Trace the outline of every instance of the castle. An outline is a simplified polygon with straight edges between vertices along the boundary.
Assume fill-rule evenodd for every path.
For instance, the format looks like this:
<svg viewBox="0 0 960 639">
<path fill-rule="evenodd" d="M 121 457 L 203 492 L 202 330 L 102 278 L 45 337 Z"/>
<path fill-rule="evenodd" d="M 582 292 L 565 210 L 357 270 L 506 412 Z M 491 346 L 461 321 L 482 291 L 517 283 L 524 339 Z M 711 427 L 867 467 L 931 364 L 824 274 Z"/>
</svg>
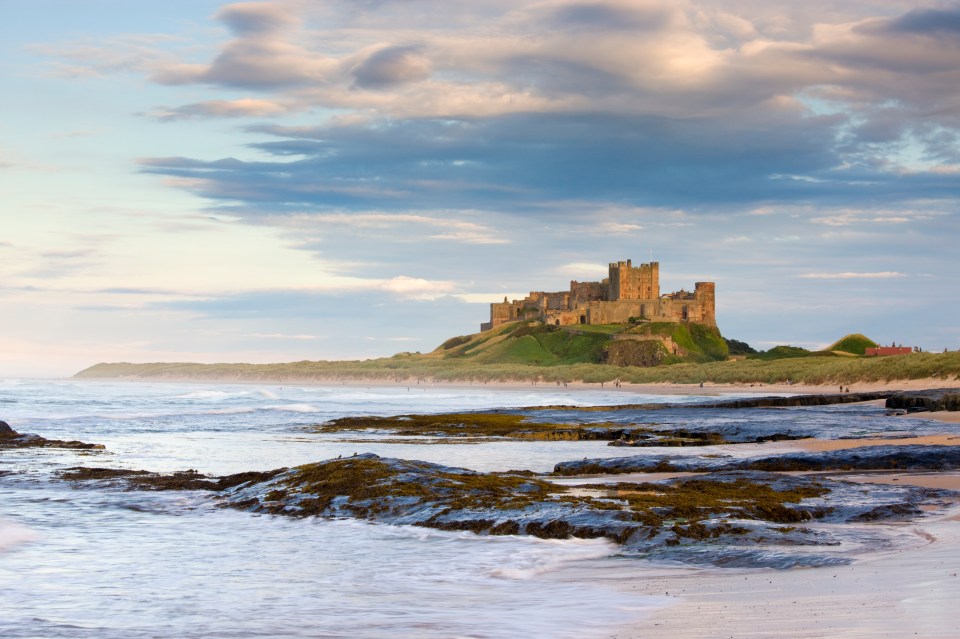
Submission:
<svg viewBox="0 0 960 639">
<path fill-rule="evenodd" d="M 694 292 L 680 291 L 661 295 L 659 283 L 659 262 L 653 262 L 636 267 L 628 260 L 609 264 L 609 277 L 600 282 L 583 282 L 571 281 L 569 291 L 553 292 L 532 292 L 524 299 L 491 304 L 490 321 L 481 324 L 481 331 L 489 330 L 513 321 L 536 320 L 555 325 L 627 323 L 631 319 L 666 322 L 689 322 L 716 326 L 715 311 L 715 284 L 711 282 L 696 282 Z"/>
</svg>

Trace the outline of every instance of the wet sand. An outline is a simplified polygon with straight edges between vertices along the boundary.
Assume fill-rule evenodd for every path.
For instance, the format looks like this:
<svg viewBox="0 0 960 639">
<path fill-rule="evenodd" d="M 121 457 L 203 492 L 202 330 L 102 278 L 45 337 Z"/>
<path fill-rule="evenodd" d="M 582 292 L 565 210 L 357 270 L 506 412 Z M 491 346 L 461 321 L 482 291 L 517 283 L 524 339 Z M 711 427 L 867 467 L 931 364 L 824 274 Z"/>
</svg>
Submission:
<svg viewBox="0 0 960 639">
<path fill-rule="evenodd" d="M 901 471 L 848 471 L 839 473 L 823 473 L 819 475 L 834 479 L 860 483 L 869 483 L 899 485 L 905 484 L 930 488 L 960 491 L 960 471 L 917 471 L 913 472 Z"/>
<path fill-rule="evenodd" d="M 912 413 L 897 417 L 899 419 L 928 419 L 947 423 L 960 424 L 960 411 L 932 411 L 930 412 L 924 412 Z"/>
<path fill-rule="evenodd" d="M 955 639 L 960 636 L 960 611 L 955 604 L 960 597 L 960 527 L 956 518 L 960 510 L 954 510 L 950 515 L 901 525 L 906 549 L 865 558 L 847 566 L 788 570 L 784 571 L 670 567 L 639 569 L 627 578 L 629 567 L 617 575 L 626 590 L 667 599 L 667 603 L 616 637 L 622 639 L 715 639 L 726 636 L 741 639 L 809 639 L 813 638 L 878 639 L 916 637 L 927 639 Z"/>
<path fill-rule="evenodd" d="M 792 441 L 790 446 L 806 451 L 817 452 L 848 449 L 852 448 L 895 445 L 905 446 L 910 445 L 938 445 L 955 446 L 960 445 L 960 433 L 955 434 L 940 434 L 921 436 L 914 436 L 898 438 L 870 438 L 829 440 L 819 439 L 805 439 Z"/>
</svg>

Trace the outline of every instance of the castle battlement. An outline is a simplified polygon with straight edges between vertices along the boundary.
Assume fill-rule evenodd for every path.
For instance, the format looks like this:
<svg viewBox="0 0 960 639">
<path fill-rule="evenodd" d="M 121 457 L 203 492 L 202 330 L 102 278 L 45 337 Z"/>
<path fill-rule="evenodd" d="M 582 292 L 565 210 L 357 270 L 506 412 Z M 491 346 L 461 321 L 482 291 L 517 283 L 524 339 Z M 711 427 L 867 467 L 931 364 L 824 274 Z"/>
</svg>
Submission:
<svg viewBox="0 0 960 639">
<path fill-rule="evenodd" d="M 523 299 L 491 304 L 490 321 L 481 325 L 481 332 L 515 321 L 536 320 L 555 325 L 627 323 L 632 317 L 650 321 L 689 322 L 716 326 L 715 311 L 715 284 L 711 282 L 696 282 L 693 293 L 683 290 L 661 295 L 659 283 L 659 262 L 642 263 L 635 268 L 629 260 L 609 263 L 609 277 L 599 282 L 570 281 L 569 291 L 554 292 L 532 291 Z"/>
</svg>

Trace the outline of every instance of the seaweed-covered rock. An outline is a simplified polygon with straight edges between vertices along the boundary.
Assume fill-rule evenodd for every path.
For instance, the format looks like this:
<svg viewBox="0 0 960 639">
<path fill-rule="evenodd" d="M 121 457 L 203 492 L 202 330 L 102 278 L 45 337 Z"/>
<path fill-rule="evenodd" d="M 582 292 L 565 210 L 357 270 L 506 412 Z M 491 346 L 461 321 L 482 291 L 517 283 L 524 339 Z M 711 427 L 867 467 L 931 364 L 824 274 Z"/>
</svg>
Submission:
<svg viewBox="0 0 960 639">
<path fill-rule="evenodd" d="M 245 484 L 268 480 L 287 469 L 280 469 L 263 472 L 250 471 L 219 477 L 210 477 L 193 470 L 179 471 L 171 473 L 154 473 L 149 471 L 95 467 L 71 467 L 58 472 L 61 479 L 74 482 L 91 481 L 114 483 L 119 483 L 132 490 L 198 490 L 219 491 Z"/>
<path fill-rule="evenodd" d="M 694 404 L 688 406 L 703 408 L 744 408 L 821 406 L 839 404 L 855 403 L 880 399 L 886 399 L 891 395 L 891 391 L 839 393 L 817 395 L 801 394 L 789 396 L 773 396 L 740 398 L 711 402 Z"/>
<path fill-rule="evenodd" d="M 102 444 L 91 444 L 79 441 L 49 440 L 35 434 L 22 434 L 17 432 L 4 421 L 0 421 L 0 448 L 57 448 L 91 450 L 101 450 L 105 448 Z"/>
<path fill-rule="evenodd" d="M 688 561 L 778 567 L 848 562 L 813 550 L 801 552 L 767 551 L 769 546 L 818 548 L 839 545 L 843 530 L 813 528 L 815 521 L 845 522 L 859 516 L 865 520 L 901 517 L 919 503 L 936 501 L 936 492 L 905 486 L 872 487 L 757 471 L 735 471 L 654 483 L 586 484 L 573 490 L 520 473 L 481 473 L 423 462 L 381 458 L 370 454 L 300 466 L 279 474 L 264 482 L 247 484 L 223 492 L 223 506 L 289 516 L 357 517 L 387 523 L 406 524 L 491 535 L 524 534 L 547 538 L 607 538 L 620 545 L 623 553 Z"/>
<path fill-rule="evenodd" d="M 5 439 L 16 437 L 19 435 L 16 431 L 9 426 L 5 421 L 0 420 L 0 440 Z"/>
<path fill-rule="evenodd" d="M 606 538 L 619 545 L 622 552 L 640 556 L 728 565 L 760 565 L 774 567 L 827 564 L 838 561 L 822 551 L 842 543 L 843 527 L 816 527 L 819 521 L 835 523 L 895 519 L 919 515 L 918 504 L 938 505 L 939 492 L 905 486 L 867 486 L 758 471 L 732 471 L 658 482 L 628 482 L 580 485 L 574 490 L 523 472 L 483 473 L 419 461 L 382 458 L 368 454 L 266 472 L 243 473 L 217 478 L 190 471 L 168 474 L 108 468 L 73 468 L 60 472 L 63 480 L 104 482 L 141 490 L 210 490 L 223 507 L 294 517 L 347 517 L 490 535 L 529 535 L 544 538 Z M 786 553 L 784 546 L 807 549 Z"/>
<path fill-rule="evenodd" d="M 607 473 L 658 472 L 709 472 L 733 470 L 796 471 L 862 470 L 960 470 L 960 446 L 916 445 L 898 446 L 870 446 L 818 452 L 800 452 L 769 456 L 738 458 L 727 456 L 706 457 L 702 456 L 679 456 L 657 455 L 569 461 L 555 464 L 554 473 L 560 475 L 573 475 Z"/>
</svg>

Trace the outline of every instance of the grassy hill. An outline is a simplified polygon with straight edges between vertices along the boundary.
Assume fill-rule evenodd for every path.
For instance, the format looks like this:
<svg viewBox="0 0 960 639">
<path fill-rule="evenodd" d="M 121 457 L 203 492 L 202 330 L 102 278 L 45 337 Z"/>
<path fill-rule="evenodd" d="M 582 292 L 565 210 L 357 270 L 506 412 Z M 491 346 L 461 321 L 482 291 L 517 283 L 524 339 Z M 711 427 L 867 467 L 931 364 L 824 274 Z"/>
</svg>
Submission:
<svg viewBox="0 0 960 639">
<path fill-rule="evenodd" d="M 660 350 L 655 363 L 700 362 L 726 360 L 728 351 L 726 343 L 716 328 L 695 324 L 660 323 L 601 325 L 579 325 L 568 327 L 560 327 L 533 322 L 521 322 L 509 324 L 477 335 L 455 337 L 446 341 L 434 353 L 446 359 L 469 359 L 482 364 L 511 364 L 549 366 L 611 362 L 611 349 L 623 353 L 632 350 Z M 663 347 L 659 338 L 669 338 L 677 347 L 677 352 L 672 352 Z"/>
<path fill-rule="evenodd" d="M 845 336 L 830 346 L 826 350 L 831 352 L 844 353 L 856 355 L 864 355 L 866 348 L 878 347 L 877 343 L 861 334 L 857 333 Z"/>
</svg>

